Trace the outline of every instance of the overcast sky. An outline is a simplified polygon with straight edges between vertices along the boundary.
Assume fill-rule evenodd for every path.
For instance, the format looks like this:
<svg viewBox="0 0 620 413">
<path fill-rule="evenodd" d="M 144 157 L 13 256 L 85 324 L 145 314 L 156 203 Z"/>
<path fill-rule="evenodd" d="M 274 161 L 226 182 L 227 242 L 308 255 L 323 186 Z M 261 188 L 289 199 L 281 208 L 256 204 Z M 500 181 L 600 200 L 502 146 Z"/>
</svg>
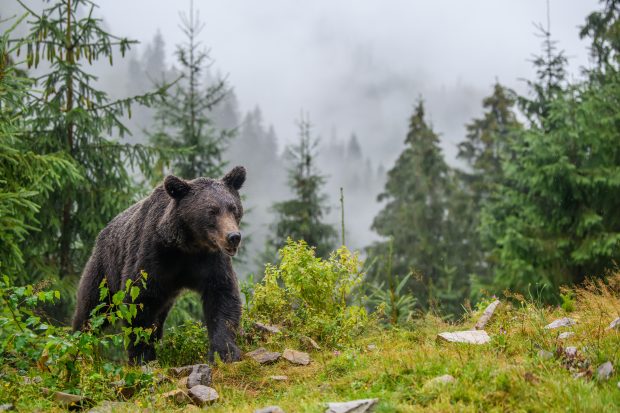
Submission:
<svg viewBox="0 0 620 413">
<path fill-rule="evenodd" d="M 429 116 L 437 130 L 444 135 L 444 147 L 449 158 L 454 154 L 454 146 L 464 132 L 463 124 L 480 111 L 480 99 L 489 92 L 495 79 L 518 90 L 524 90 L 524 83 L 518 79 L 531 77 L 533 72 L 529 58 L 540 50 L 540 39 L 534 35 L 533 22 L 546 22 L 546 0 L 429 0 L 349 1 L 317 0 L 307 2 L 278 0 L 251 0 L 196 1 L 195 5 L 206 24 L 201 40 L 210 47 L 218 71 L 228 75 L 244 110 L 260 104 L 267 121 L 273 123 L 281 140 L 288 141 L 296 135 L 294 121 L 302 110 L 309 112 L 318 133 L 327 139 L 334 128 L 341 138 L 356 130 L 368 151 L 394 156 L 402 147 L 408 116 L 416 99 L 421 95 L 427 100 Z M 150 41 L 158 28 L 162 31 L 171 63 L 174 44 L 183 40 L 178 25 L 178 9 L 188 9 L 190 1 L 142 0 L 100 0 L 100 11 L 113 33 L 134 38 L 142 42 Z M 578 76 L 580 67 L 589 64 L 586 44 L 578 39 L 578 29 L 587 14 L 599 6 L 595 0 L 551 0 L 551 32 L 569 57 L 571 73 Z"/>
</svg>

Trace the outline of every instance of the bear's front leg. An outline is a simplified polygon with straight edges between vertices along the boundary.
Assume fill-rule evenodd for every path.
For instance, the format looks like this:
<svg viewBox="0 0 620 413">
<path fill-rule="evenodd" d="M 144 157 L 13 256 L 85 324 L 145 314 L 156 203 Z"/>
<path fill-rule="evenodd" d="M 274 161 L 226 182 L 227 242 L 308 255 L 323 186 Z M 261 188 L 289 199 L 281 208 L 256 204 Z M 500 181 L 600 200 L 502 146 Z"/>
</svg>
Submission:
<svg viewBox="0 0 620 413">
<path fill-rule="evenodd" d="M 236 344 L 236 336 L 239 328 L 241 315 L 241 301 L 234 273 L 225 275 L 226 278 L 230 277 L 234 280 L 222 280 L 216 285 L 212 285 L 202 294 L 204 314 L 207 326 L 210 344 L 209 360 L 213 362 L 216 352 L 222 360 L 228 362 L 237 361 L 241 359 L 241 353 Z"/>
</svg>

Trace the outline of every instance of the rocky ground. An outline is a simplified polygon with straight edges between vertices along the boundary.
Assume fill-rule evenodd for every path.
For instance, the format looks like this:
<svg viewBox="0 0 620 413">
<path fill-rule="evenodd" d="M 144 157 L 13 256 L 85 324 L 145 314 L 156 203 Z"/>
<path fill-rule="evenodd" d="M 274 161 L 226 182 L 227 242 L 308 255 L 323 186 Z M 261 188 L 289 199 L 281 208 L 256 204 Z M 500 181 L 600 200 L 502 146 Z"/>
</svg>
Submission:
<svg viewBox="0 0 620 413">
<path fill-rule="evenodd" d="M 330 412 L 337 413 L 444 411 L 615 411 L 620 405 L 620 376 L 616 371 L 620 358 L 620 299 L 608 292 L 583 290 L 576 299 L 575 311 L 567 312 L 559 308 L 546 308 L 527 301 L 497 301 L 480 310 L 468 313 L 460 323 L 451 324 L 429 314 L 398 328 L 377 325 L 349 346 L 338 349 L 323 348 L 309 337 L 293 339 L 285 335 L 278 326 L 264 326 L 265 338 L 261 343 L 246 343 L 244 360 L 233 364 L 197 365 L 162 368 L 155 365 L 142 368 L 153 373 L 154 384 L 147 388 L 133 388 L 120 382 L 110 383 L 117 398 L 103 401 L 96 389 L 85 389 L 86 398 L 45 388 L 44 379 L 31 372 L 25 372 L 23 383 L 5 382 L 0 393 L 0 410 L 37 411 L 62 411 L 75 408 L 93 412 L 158 411 L 267 412 Z"/>
</svg>

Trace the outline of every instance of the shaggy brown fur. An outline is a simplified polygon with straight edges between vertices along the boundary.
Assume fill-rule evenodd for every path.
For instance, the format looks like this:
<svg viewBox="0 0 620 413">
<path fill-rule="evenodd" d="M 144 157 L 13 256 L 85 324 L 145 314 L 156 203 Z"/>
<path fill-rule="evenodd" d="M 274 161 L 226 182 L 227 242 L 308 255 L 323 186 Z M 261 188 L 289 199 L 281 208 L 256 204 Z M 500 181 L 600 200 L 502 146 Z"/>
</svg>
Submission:
<svg viewBox="0 0 620 413">
<path fill-rule="evenodd" d="M 154 340 L 161 338 L 164 322 L 178 294 L 184 289 L 191 289 L 201 294 L 210 343 L 210 359 L 217 352 L 223 360 L 232 361 L 241 358 L 235 340 L 241 314 L 241 303 L 236 276 L 232 268 L 231 257 L 236 254 L 241 238 L 239 226 L 243 211 L 238 191 L 245 181 L 246 170 L 239 166 L 234 168 L 220 180 L 198 178 L 188 182 L 171 175 L 146 198 L 132 206 L 112 220 L 99 234 L 91 256 L 85 267 L 80 282 L 73 324 L 75 330 L 86 328 L 91 310 L 100 303 L 98 287 L 105 276 L 111 293 L 118 291 L 128 279 L 136 279 L 142 270 L 148 274 L 147 285 L 136 300 L 144 305 L 132 325 L 155 329 L 150 342 L 129 346 L 129 357 L 132 362 L 145 362 L 155 358 Z"/>
</svg>

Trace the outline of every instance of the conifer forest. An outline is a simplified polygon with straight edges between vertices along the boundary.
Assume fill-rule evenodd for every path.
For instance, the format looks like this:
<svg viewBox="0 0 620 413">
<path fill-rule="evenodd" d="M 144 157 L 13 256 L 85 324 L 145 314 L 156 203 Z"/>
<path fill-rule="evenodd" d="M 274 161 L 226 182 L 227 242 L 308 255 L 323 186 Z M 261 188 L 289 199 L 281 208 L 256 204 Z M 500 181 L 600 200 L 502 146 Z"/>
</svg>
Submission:
<svg viewBox="0 0 620 413">
<path fill-rule="evenodd" d="M 0 411 L 162 412 L 167 411 L 262 412 L 614 412 L 620 403 L 620 0 L 445 1 L 337 2 L 234 1 L 0 0 Z"/>
</svg>

